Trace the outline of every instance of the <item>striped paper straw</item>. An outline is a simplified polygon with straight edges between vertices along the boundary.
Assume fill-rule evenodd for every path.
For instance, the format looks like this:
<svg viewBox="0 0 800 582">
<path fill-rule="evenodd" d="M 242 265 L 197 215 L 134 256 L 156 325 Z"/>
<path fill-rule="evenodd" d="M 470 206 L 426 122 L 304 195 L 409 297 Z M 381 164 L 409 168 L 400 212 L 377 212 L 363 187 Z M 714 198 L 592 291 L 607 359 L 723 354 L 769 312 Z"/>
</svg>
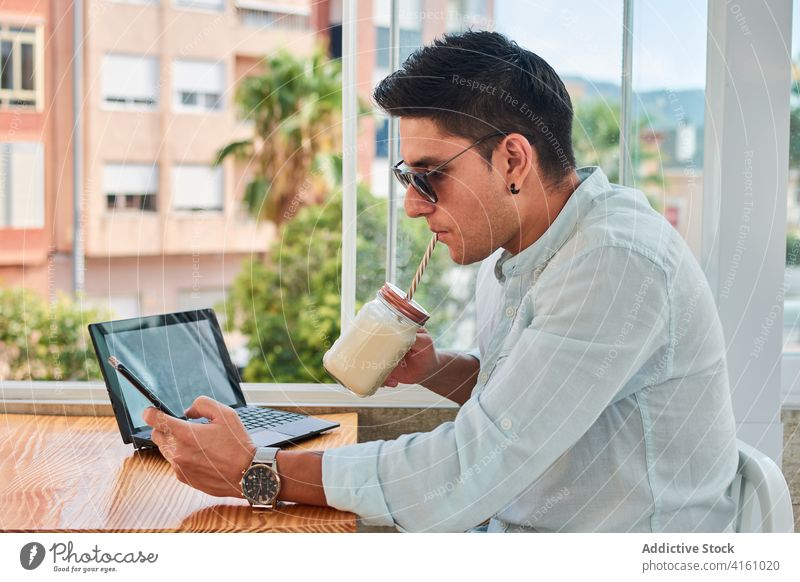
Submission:
<svg viewBox="0 0 800 582">
<path fill-rule="evenodd" d="M 407 301 L 411 301 L 417 287 L 431 256 L 438 239 L 437 233 L 435 233 L 431 239 L 421 262 L 417 270 L 407 295 Z"/>
</svg>

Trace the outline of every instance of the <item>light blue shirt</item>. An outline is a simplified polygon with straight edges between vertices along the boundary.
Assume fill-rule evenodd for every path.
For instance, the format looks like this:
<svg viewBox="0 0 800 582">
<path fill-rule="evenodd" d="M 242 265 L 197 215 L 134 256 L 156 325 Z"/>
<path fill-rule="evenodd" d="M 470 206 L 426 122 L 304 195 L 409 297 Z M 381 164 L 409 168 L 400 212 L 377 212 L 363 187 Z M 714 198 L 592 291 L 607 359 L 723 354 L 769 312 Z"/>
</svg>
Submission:
<svg viewBox="0 0 800 582">
<path fill-rule="evenodd" d="M 730 531 L 736 505 L 728 492 L 737 468 L 737 451 L 722 329 L 704 273 L 680 236 L 639 191 L 610 184 L 601 169 L 583 168 L 578 171 L 581 183 L 542 238 L 515 256 L 501 250 L 482 262 L 476 292 L 481 370 L 475 388 L 453 422 L 444 423 L 431 432 L 404 435 L 395 440 L 370 442 L 325 451 L 322 462 L 324 491 L 329 505 L 359 514 L 368 524 L 391 525 L 405 531 L 465 531 L 491 518 L 488 531 L 655 532 Z"/>
</svg>

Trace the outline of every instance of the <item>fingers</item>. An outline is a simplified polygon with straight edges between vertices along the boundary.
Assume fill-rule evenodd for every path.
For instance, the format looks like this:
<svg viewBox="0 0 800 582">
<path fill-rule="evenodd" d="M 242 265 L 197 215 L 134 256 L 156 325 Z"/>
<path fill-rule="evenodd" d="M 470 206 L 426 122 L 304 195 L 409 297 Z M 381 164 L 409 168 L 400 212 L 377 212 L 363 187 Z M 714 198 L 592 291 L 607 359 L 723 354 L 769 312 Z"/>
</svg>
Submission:
<svg viewBox="0 0 800 582">
<path fill-rule="evenodd" d="M 148 407 L 143 412 L 142 417 L 147 424 L 155 429 L 164 433 L 168 433 L 183 426 L 185 423 L 183 420 L 172 417 L 152 407 Z"/>
<path fill-rule="evenodd" d="M 191 407 L 185 411 L 185 415 L 189 418 L 206 418 L 211 422 L 222 417 L 229 407 L 217 401 L 206 396 L 199 396 L 194 402 Z"/>
<path fill-rule="evenodd" d="M 150 440 L 155 443 L 163 457 L 174 466 L 174 462 L 179 455 L 177 438 L 168 427 L 157 422 L 151 434 Z"/>
<path fill-rule="evenodd" d="M 391 376 L 390 376 L 385 380 L 384 385 L 388 387 L 397 387 L 399 384 L 398 380 Z"/>
</svg>

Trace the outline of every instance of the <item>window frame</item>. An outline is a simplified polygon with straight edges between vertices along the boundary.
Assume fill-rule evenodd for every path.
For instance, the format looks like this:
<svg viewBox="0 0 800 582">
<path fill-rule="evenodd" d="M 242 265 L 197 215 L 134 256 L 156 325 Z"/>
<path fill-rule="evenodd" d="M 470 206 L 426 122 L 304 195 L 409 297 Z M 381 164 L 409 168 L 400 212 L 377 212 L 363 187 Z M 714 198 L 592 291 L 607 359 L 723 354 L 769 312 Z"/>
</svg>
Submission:
<svg viewBox="0 0 800 582">
<path fill-rule="evenodd" d="M 0 104 L 5 108 L 12 110 L 18 109 L 25 110 L 44 111 L 44 84 L 45 80 L 43 67 L 44 63 L 43 26 L 35 24 L 28 26 L 19 25 L 12 22 L 4 21 L 0 25 L 0 41 L 11 43 L 12 47 L 11 51 L 13 71 L 12 83 L 13 87 L 9 89 L 0 88 Z M 31 45 L 33 50 L 34 88 L 29 90 L 22 89 L 22 52 L 21 48 L 23 43 Z M 14 105 L 9 102 L 15 99 L 32 100 L 32 104 Z M 29 29 L 23 32 L 10 30 L 11 26 Z"/>
<path fill-rule="evenodd" d="M 172 61 L 172 85 L 171 89 L 172 99 L 172 109 L 175 114 L 199 114 L 203 115 L 214 114 L 221 114 L 225 112 L 225 92 L 226 68 L 224 61 L 179 58 Z M 210 93 L 193 88 L 180 87 L 175 81 L 178 66 L 189 63 L 197 63 L 219 67 L 222 81 L 222 85 L 217 93 Z M 192 93 L 196 98 L 196 104 L 187 104 L 182 101 L 184 93 Z M 205 98 L 210 95 L 216 95 L 217 97 L 214 107 L 207 107 Z"/>
<path fill-rule="evenodd" d="M 226 0 L 218 0 L 219 4 L 218 6 L 205 5 L 202 0 L 200 0 L 197 4 L 198 0 L 172 0 L 172 5 L 175 9 L 193 11 L 204 12 L 213 14 L 217 14 L 226 11 Z"/>
<path fill-rule="evenodd" d="M 210 163 L 177 162 L 172 164 L 170 171 L 171 187 L 171 198 L 169 206 L 169 212 L 173 214 L 181 216 L 202 214 L 219 215 L 223 215 L 226 209 L 225 190 L 225 171 L 223 166 L 216 166 Z M 210 170 L 219 182 L 219 208 L 210 208 L 196 207 L 198 208 L 175 207 L 176 194 L 177 190 L 176 183 L 176 175 L 178 169 L 191 169 L 189 168 Z"/>
<path fill-rule="evenodd" d="M 791 406 L 793 389 L 783 394 L 781 376 L 786 376 L 792 363 L 783 352 L 783 310 L 788 170 L 791 56 L 786 47 L 791 46 L 792 0 L 777 0 L 761 12 L 714 2 L 709 2 L 708 19 L 707 73 L 703 187 L 703 266 L 715 297 L 726 337 L 728 369 L 738 437 L 779 462 L 783 446 L 783 428 L 780 419 L 780 408 Z M 748 151 L 753 159 L 752 178 L 746 177 Z M 744 224 L 748 235 L 743 249 L 740 234 Z M 731 272 L 738 275 L 738 285 L 730 284 Z M 758 192 L 758 204 L 752 205 L 752 192 Z M 744 220 L 744 207 L 753 208 Z"/>
<path fill-rule="evenodd" d="M 34 207 L 36 223 L 32 224 L 13 223 L 17 203 L 23 202 L 23 207 L 27 198 L 23 196 L 15 198 L 12 190 L 13 184 L 8 182 L 10 175 L 17 172 L 9 172 L 0 183 L 0 188 L 6 189 L 7 199 L 3 202 L 4 206 L 2 218 L 0 218 L 0 229 L 9 230 L 40 230 L 45 228 L 46 224 L 47 205 L 45 184 L 46 164 L 45 143 L 37 141 L 0 141 L 0 166 L 7 164 L 11 165 L 15 155 L 31 155 L 34 162 L 34 173 L 30 177 L 30 185 L 35 197 Z"/>
<path fill-rule="evenodd" d="M 731 191 L 725 187 L 734 184 L 741 162 L 734 153 L 744 137 L 732 126 L 731 134 L 721 135 L 725 122 L 742 125 L 741 115 L 737 118 L 732 107 L 743 98 L 750 101 L 765 98 L 755 90 L 743 93 L 750 70 L 735 59 L 754 51 L 754 44 L 779 60 L 786 57 L 778 46 L 791 37 L 791 0 L 777 0 L 766 10 L 747 13 L 750 36 L 742 35 L 737 17 L 727 5 L 708 1 L 706 113 L 703 218 L 703 255 L 700 259 L 716 299 L 720 302 L 720 269 L 737 244 L 733 226 L 723 228 Z M 739 333 L 729 339 L 728 355 L 734 401 L 752 398 L 753 390 L 768 391 L 752 415 L 739 422 L 739 437 L 757 444 L 775 459 L 779 454 L 780 406 L 800 408 L 800 355 L 782 353 L 781 325 L 769 335 L 769 342 L 755 366 L 743 371 L 736 354 L 747 354 L 753 341 Z M 343 219 L 341 329 L 347 329 L 355 315 L 356 247 L 356 209 L 355 205 L 357 144 L 356 39 L 357 0 L 343 0 L 342 40 L 343 44 Z M 734 302 L 725 302 L 719 314 L 725 330 L 757 329 L 764 317 L 763 309 L 773 304 L 782 287 L 785 235 L 785 179 L 782 186 L 767 191 L 772 220 L 760 215 L 754 226 L 753 246 L 742 271 L 762 274 L 751 294 L 738 293 Z M 377 406 L 455 406 L 420 387 L 381 390 L 367 402 L 332 384 L 244 384 L 245 393 L 252 402 L 284 406 L 318 405 L 366 408 Z M 766 72 L 773 76 L 763 79 L 771 105 L 770 114 L 787 119 L 785 132 L 770 133 L 749 116 L 744 120 L 748 136 L 762 141 L 774 168 L 772 186 L 788 175 L 788 95 L 789 64 L 784 70 Z M 108 400 L 102 383 L 0 382 L 4 402 L 98 403 Z M 754 388 L 739 389 L 739 384 L 752 376 L 759 379 Z M 780 225 L 776 233 L 770 228 L 776 219 Z M 397 15 L 397 0 L 392 0 L 393 14 Z M 766 271 L 760 268 L 767 258 Z M 777 308 L 782 316 L 782 300 Z M 723 191 L 727 203 L 722 205 Z"/>
<path fill-rule="evenodd" d="M 101 90 L 101 110 L 106 111 L 145 112 L 158 112 L 160 105 L 160 94 L 158 80 L 161 73 L 161 60 L 159 56 L 154 56 L 147 54 L 134 54 L 123 52 L 107 52 L 102 55 L 100 92 Z M 106 60 L 109 57 L 117 57 L 153 61 L 155 65 L 156 78 L 154 96 L 151 102 L 146 103 L 138 102 L 133 98 L 121 95 L 112 97 L 124 98 L 124 101 L 109 100 L 105 92 L 105 79 L 103 78 L 105 74 Z"/>
<path fill-rule="evenodd" d="M 145 162 L 122 162 L 106 161 L 103 165 L 104 182 L 102 186 L 103 196 L 106 202 L 104 207 L 106 216 L 112 215 L 117 216 L 121 214 L 130 214 L 139 215 L 144 212 L 147 215 L 156 215 L 159 211 L 160 198 L 159 194 L 160 176 L 160 167 L 158 162 L 147 163 Z M 105 172 L 111 167 L 130 167 L 132 166 L 145 171 L 149 171 L 150 175 L 153 176 L 155 184 L 155 190 L 151 192 L 120 191 L 114 191 L 114 189 L 109 189 L 105 183 Z M 129 196 L 136 196 L 147 197 L 154 202 L 155 208 L 151 209 L 137 208 L 128 208 L 124 202 L 120 205 L 110 208 L 108 205 L 108 198 L 113 195 L 124 200 Z"/>
</svg>

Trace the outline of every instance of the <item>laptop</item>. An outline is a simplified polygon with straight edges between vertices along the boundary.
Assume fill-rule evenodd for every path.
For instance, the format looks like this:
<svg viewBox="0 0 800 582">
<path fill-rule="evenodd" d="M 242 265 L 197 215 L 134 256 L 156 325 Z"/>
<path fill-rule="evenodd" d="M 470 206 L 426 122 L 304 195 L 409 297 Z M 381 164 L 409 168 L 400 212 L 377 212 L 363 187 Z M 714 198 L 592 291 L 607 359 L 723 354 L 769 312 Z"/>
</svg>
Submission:
<svg viewBox="0 0 800 582">
<path fill-rule="evenodd" d="M 152 429 L 143 421 L 142 412 L 152 404 L 108 363 L 109 356 L 115 356 L 172 410 L 182 414 L 198 396 L 205 395 L 232 407 L 238 414 L 256 446 L 281 446 L 308 438 L 334 428 L 340 424 L 301 414 L 247 405 L 241 388 L 239 375 L 228 353 L 214 309 L 204 309 L 90 324 L 88 328 L 104 379 L 123 442 L 137 449 L 157 448 L 150 438 Z M 204 419 L 191 422 L 208 422 Z"/>
</svg>

